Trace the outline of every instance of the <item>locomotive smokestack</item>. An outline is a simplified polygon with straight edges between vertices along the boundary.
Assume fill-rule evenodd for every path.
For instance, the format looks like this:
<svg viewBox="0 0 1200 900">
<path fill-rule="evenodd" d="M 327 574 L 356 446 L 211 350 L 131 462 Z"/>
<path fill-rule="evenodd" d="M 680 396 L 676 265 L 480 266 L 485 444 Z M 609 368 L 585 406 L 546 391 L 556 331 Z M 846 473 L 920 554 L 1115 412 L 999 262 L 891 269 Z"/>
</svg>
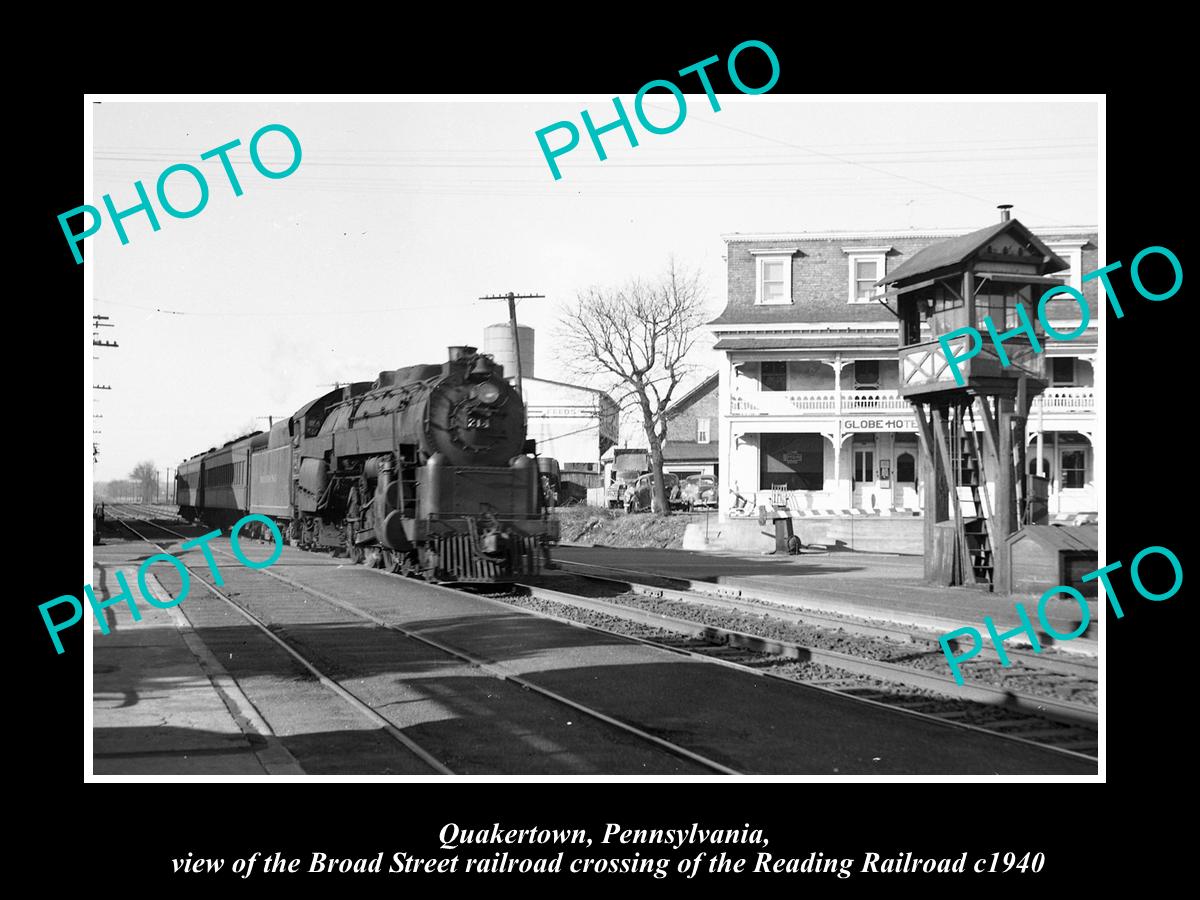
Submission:
<svg viewBox="0 0 1200 900">
<path fill-rule="evenodd" d="M 470 346 L 462 345 L 464 346 L 452 346 L 448 347 L 448 357 L 450 361 L 457 361 L 474 355 L 477 348 Z"/>
<path fill-rule="evenodd" d="M 1000 211 L 1000 222 L 1006 222 L 1010 221 L 1011 215 L 1009 211 L 1013 208 L 1013 204 L 1002 204 L 997 207 Z"/>
</svg>

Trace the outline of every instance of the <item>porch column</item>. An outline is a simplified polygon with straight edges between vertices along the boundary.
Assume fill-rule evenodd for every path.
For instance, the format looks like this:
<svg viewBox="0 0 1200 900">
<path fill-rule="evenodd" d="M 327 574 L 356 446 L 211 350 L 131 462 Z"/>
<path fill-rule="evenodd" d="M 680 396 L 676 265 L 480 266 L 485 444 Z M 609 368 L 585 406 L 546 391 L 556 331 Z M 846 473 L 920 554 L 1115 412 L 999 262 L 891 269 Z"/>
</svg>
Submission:
<svg viewBox="0 0 1200 900">
<path fill-rule="evenodd" d="M 733 462 L 736 446 L 734 438 L 734 423 L 732 419 L 734 390 L 736 386 L 736 375 L 733 354 L 726 352 L 724 363 L 718 369 L 718 405 L 716 431 L 718 466 L 717 503 L 718 521 L 725 521 L 733 504 L 730 492 L 730 470 Z"/>
<path fill-rule="evenodd" d="M 841 353 L 836 353 L 833 366 L 835 377 L 835 413 L 839 415 L 842 413 L 841 380 L 841 372 L 843 364 Z"/>
<path fill-rule="evenodd" d="M 853 507 L 854 482 L 852 477 L 848 480 L 845 490 L 843 491 L 840 476 L 838 481 L 839 499 L 839 505 L 846 508 Z M 838 438 L 837 457 L 839 461 L 845 445 L 848 441 L 853 451 L 854 432 L 842 432 L 839 419 L 837 434 Z M 853 467 L 853 455 L 850 461 Z"/>
<path fill-rule="evenodd" d="M 1061 474 L 1061 464 L 1059 454 L 1058 438 L 1059 432 L 1055 430 L 1053 440 L 1053 469 L 1056 474 L 1053 482 L 1056 486 L 1054 493 L 1054 513 L 1061 513 L 1061 485 L 1062 481 Z"/>
<path fill-rule="evenodd" d="M 835 490 L 840 491 L 841 484 L 840 471 L 841 441 L 842 442 L 841 424 L 840 419 L 834 431 L 831 435 L 826 435 L 831 439 L 834 455 L 834 476 Z"/>
</svg>

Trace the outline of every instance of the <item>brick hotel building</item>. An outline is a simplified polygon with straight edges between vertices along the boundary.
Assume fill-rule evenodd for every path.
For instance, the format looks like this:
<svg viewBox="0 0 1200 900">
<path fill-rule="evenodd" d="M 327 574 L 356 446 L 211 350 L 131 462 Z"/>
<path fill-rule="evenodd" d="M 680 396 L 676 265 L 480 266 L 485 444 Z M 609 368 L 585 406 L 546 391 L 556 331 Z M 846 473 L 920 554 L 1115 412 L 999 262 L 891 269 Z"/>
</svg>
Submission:
<svg viewBox="0 0 1200 900">
<path fill-rule="evenodd" d="M 720 512 L 724 520 L 733 511 L 780 500 L 784 490 L 791 514 L 900 514 L 922 510 L 921 459 L 915 417 L 909 403 L 898 395 L 897 320 L 887 307 L 871 297 L 884 275 L 928 245 L 966 234 L 972 229 L 939 230 L 726 234 L 728 294 L 726 309 L 709 325 L 724 356 L 717 376 Z M 1050 516 L 1096 512 L 1093 437 L 1097 414 L 1093 370 L 1097 349 L 1097 280 L 1082 284 L 1082 275 L 1098 267 L 1096 228 L 1033 229 L 1035 234 L 1072 268 L 1055 276 L 1084 293 L 1092 313 L 1089 328 L 1075 341 L 1045 341 L 1050 387 L 1034 402 L 1028 424 L 1030 472 L 1048 477 Z M 1049 319 L 1062 334 L 1072 332 L 1079 322 L 1078 306 L 1069 299 L 1048 304 Z"/>
</svg>

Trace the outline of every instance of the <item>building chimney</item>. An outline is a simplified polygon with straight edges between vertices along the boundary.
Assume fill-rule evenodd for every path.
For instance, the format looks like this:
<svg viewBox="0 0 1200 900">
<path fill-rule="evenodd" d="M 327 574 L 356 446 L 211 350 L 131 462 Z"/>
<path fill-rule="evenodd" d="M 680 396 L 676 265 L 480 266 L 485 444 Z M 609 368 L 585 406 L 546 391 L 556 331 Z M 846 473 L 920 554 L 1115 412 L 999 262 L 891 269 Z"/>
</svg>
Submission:
<svg viewBox="0 0 1200 900">
<path fill-rule="evenodd" d="M 1002 204 L 997 207 L 1001 212 L 1000 215 L 1000 222 L 1006 222 L 1010 221 L 1011 216 L 1009 211 L 1012 209 L 1013 204 Z"/>
</svg>

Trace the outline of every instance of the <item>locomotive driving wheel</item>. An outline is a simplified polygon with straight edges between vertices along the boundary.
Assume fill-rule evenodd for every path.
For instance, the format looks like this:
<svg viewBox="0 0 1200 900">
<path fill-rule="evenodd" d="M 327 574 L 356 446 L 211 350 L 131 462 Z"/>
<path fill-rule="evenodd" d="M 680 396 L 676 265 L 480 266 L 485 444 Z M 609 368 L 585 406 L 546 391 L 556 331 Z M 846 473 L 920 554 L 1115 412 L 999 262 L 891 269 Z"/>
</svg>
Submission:
<svg viewBox="0 0 1200 900">
<path fill-rule="evenodd" d="M 397 551 L 387 548 L 382 548 L 382 567 L 384 571 L 393 573 L 400 571 L 400 555 Z"/>
</svg>

